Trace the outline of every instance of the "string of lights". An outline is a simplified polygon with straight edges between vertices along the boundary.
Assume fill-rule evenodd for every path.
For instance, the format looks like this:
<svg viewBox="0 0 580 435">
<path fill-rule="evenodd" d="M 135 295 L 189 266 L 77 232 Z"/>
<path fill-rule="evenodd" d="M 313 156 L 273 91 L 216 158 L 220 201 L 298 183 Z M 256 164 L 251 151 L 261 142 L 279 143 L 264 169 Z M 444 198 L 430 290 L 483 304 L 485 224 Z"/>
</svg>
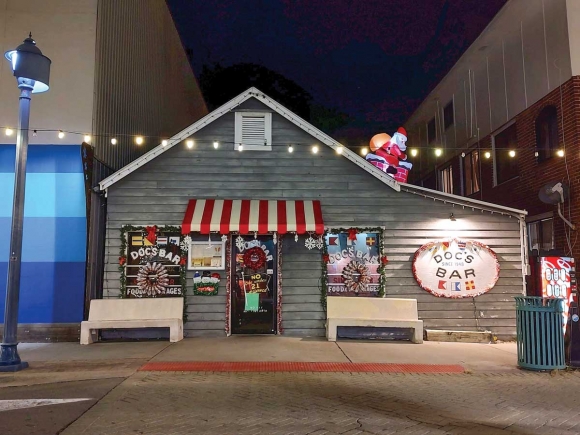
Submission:
<svg viewBox="0 0 580 435">
<path fill-rule="evenodd" d="M 64 139 L 67 134 L 82 136 L 84 142 L 90 144 L 94 138 L 110 138 L 111 145 L 117 145 L 121 139 L 133 139 L 136 145 L 142 145 L 147 141 L 151 139 L 163 146 L 168 146 L 168 139 L 159 136 L 147 135 L 139 135 L 123 133 L 117 133 L 89 134 L 82 132 L 57 129 L 28 129 L 35 137 L 40 133 L 56 133 L 59 139 Z M 466 151 L 465 147 L 447 147 L 421 146 L 417 147 L 409 148 L 409 155 L 413 157 L 417 157 L 421 151 L 426 152 L 432 151 L 436 157 L 441 157 L 444 152 Z M 294 146 L 312 146 L 311 151 L 315 154 L 319 152 L 319 147 L 310 143 L 293 142 L 292 144 L 282 143 L 272 143 L 272 145 L 287 145 L 289 154 L 294 152 Z M 508 155 L 512 158 L 516 156 L 516 149 L 510 148 L 494 147 L 495 151 L 508 151 Z M 348 148 L 354 149 L 359 148 L 361 156 L 366 156 L 369 152 L 368 146 L 363 145 L 361 146 L 348 146 Z M 11 127 L 4 127 L 0 126 L 0 130 L 4 130 L 5 136 L 12 136 L 16 133 L 16 129 Z M 186 146 L 190 149 L 194 148 L 196 142 L 192 139 L 188 139 L 184 141 Z M 564 149 L 559 149 L 555 151 L 558 157 L 565 157 Z M 491 151 L 483 151 L 483 157 L 489 159 L 493 156 Z M 215 149 L 219 148 L 221 142 L 213 141 L 212 144 Z M 338 154 L 342 154 L 343 147 L 339 147 L 335 150 Z M 243 144 L 238 144 L 238 151 L 243 151 Z M 234 142 L 222 141 L 221 144 L 237 144 Z M 465 152 L 461 152 L 461 157 L 465 157 Z M 203 144 L 202 141 L 197 144 Z"/>
</svg>

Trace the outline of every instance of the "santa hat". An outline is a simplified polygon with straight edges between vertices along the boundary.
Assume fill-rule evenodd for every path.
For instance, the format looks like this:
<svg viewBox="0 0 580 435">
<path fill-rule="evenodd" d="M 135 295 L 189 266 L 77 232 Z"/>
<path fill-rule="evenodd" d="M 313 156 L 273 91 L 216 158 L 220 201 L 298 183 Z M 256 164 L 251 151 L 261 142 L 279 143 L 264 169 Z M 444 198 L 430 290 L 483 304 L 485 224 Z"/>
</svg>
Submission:
<svg viewBox="0 0 580 435">
<path fill-rule="evenodd" d="M 397 131 L 397 133 L 399 133 L 405 136 L 406 137 L 407 137 L 407 133 L 404 127 L 399 127 Z"/>
</svg>

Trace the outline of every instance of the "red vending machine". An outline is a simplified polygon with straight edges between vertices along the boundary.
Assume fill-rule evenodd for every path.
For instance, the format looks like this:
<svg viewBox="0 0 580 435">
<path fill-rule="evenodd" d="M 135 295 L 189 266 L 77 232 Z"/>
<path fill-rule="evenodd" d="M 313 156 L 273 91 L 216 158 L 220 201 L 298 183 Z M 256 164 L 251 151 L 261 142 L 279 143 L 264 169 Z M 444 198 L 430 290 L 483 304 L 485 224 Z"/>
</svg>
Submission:
<svg viewBox="0 0 580 435">
<path fill-rule="evenodd" d="M 567 327 L 571 303 L 575 300 L 576 296 L 575 262 L 573 257 L 553 256 L 545 256 L 543 257 L 538 257 L 539 267 L 539 288 L 542 293 L 537 295 L 546 298 L 560 298 L 564 299 L 564 332 Z"/>
<path fill-rule="evenodd" d="M 578 305 L 578 299 L 574 258 L 562 256 L 538 256 L 534 262 L 532 271 L 533 283 L 527 294 L 533 296 L 538 296 L 546 298 L 561 298 L 564 300 L 563 327 L 563 332 L 565 335 L 566 351 L 566 355 L 569 365 L 576 367 L 580 366 L 580 327 Z"/>
</svg>

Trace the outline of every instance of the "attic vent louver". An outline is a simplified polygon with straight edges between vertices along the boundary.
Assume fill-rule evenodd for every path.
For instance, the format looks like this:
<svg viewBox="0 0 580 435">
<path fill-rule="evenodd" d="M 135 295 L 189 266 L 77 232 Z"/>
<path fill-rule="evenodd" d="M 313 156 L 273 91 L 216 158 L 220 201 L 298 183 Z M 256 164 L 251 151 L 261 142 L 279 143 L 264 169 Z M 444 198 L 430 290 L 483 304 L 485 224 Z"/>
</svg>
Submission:
<svg viewBox="0 0 580 435">
<path fill-rule="evenodd" d="M 244 150 L 271 150 L 271 113 L 261 112 L 236 112 L 235 139 L 235 149 L 238 150 L 241 143 Z"/>
</svg>

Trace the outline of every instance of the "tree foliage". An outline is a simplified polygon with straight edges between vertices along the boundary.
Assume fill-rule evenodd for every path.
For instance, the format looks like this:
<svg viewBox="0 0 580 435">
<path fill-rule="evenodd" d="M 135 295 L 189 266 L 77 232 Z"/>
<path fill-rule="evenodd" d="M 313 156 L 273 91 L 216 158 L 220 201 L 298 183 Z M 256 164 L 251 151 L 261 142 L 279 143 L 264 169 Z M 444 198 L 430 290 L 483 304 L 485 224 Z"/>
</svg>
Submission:
<svg viewBox="0 0 580 435">
<path fill-rule="evenodd" d="M 252 86 L 263 92 L 290 110 L 306 120 L 310 120 L 310 104 L 312 100 L 311 94 L 293 81 L 263 66 L 250 63 L 243 63 L 226 67 L 216 64 L 212 67 L 204 65 L 200 77 L 200 86 L 209 109 L 213 110 L 245 91 Z"/>
</svg>

